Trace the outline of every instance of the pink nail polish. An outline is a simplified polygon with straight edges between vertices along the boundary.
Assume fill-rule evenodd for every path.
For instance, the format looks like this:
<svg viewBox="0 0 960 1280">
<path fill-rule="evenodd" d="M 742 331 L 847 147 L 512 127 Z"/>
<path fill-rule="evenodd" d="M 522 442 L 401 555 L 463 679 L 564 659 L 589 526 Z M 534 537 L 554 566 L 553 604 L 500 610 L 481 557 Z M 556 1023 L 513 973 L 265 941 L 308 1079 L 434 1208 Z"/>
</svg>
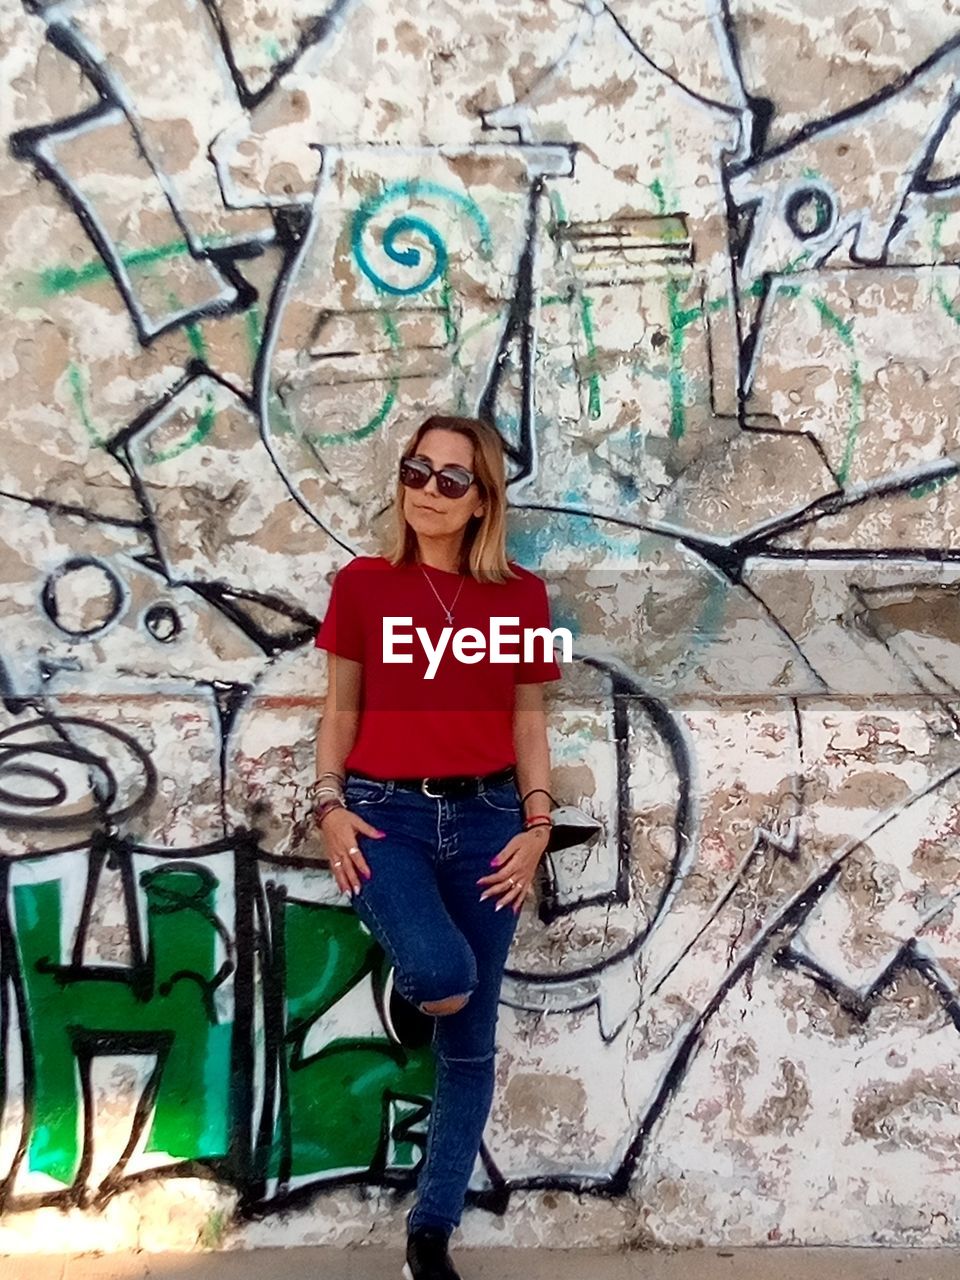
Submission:
<svg viewBox="0 0 960 1280">
<path fill-rule="evenodd" d="M 489 865 L 494 866 L 498 865 L 498 862 L 497 857 L 493 857 L 495 858 L 491 859 Z"/>
</svg>

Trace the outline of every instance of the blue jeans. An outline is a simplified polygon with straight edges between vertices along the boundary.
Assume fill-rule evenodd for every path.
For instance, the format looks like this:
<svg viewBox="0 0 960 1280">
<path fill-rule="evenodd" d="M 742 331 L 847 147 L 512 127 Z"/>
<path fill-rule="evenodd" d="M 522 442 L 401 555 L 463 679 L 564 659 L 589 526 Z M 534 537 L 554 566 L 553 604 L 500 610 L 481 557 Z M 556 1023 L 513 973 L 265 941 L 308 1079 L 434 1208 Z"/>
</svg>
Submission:
<svg viewBox="0 0 960 1280">
<path fill-rule="evenodd" d="M 469 999 L 456 1013 L 436 1015 L 432 1044 L 436 1067 L 436 1081 L 425 1152 L 418 1179 L 416 1204 L 407 1216 L 407 1230 L 430 1225 L 451 1233 L 460 1222 L 464 1200 L 493 1098 L 495 1074 L 495 1034 L 503 972 L 518 920 L 511 902 L 497 910 L 498 895 L 478 901 L 488 886 L 475 883 L 480 877 L 495 873 L 489 862 L 522 827 L 520 797 L 513 780 L 470 798 L 432 798 L 389 781 L 373 781 L 348 774 L 344 785 L 347 807 L 387 835 L 381 839 L 360 835 L 357 842 L 372 874 L 369 880 L 360 874 L 361 891 L 353 897 L 354 908 L 393 963 L 395 988 L 415 1006 L 468 993 Z"/>
</svg>

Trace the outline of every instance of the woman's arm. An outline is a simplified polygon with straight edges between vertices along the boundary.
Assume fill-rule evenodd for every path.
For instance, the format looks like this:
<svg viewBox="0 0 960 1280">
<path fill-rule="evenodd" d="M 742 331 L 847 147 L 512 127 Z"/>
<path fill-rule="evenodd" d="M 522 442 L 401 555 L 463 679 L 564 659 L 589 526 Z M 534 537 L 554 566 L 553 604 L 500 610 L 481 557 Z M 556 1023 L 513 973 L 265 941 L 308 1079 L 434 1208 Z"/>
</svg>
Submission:
<svg viewBox="0 0 960 1280">
<path fill-rule="evenodd" d="M 549 789 L 550 766 L 542 683 L 524 683 L 516 685 L 513 725 L 513 737 L 516 755 L 517 784 L 521 797 L 534 788 Z M 550 827 L 542 824 L 515 835 L 490 863 L 498 869 L 476 881 L 482 889 L 480 900 L 492 895 L 498 898 L 496 910 L 508 904 L 518 915 L 524 898 L 532 893 L 532 881 L 549 839 Z M 551 806 L 550 798 L 539 790 L 523 804 L 524 818 L 549 814 Z"/>
<path fill-rule="evenodd" d="M 333 772 L 343 776 L 343 764 L 355 741 L 359 723 L 362 664 L 329 651 L 327 657 L 328 683 L 322 719 L 317 739 L 317 777 L 326 772 Z"/>
<path fill-rule="evenodd" d="M 317 739 L 317 775 L 332 772 L 344 777 L 344 762 L 355 740 L 359 723 L 362 664 L 329 651 L 328 656 L 328 685 L 322 721 Z M 320 822 L 330 869 L 341 891 L 355 894 L 360 890 L 359 876 L 370 879 L 371 871 L 356 842 L 359 835 L 381 838 L 385 834 L 343 805 L 321 815 Z M 336 786 L 334 779 L 324 778 L 323 786 Z"/>
<path fill-rule="evenodd" d="M 550 763 L 542 682 L 516 685 L 513 725 L 513 736 L 517 765 L 517 784 L 521 797 L 534 788 L 550 789 Z M 525 818 L 549 814 L 552 806 L 549 797 L 539 790 L 526 801 L 523 807 Z"/>
</svg>

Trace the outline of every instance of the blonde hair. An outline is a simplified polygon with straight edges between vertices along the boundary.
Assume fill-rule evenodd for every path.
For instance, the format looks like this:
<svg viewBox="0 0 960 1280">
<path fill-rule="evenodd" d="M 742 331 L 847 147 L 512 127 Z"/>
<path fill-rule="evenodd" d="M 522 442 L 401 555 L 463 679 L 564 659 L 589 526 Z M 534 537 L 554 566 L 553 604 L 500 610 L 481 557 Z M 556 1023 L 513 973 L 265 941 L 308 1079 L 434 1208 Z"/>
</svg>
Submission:
<svg viewBox="0 0 960 1280">
<path fill-rule="evenodd" d="M 473 473 L 486 509 L 482 517 L 471 517 L 463 533 L 459 571 L 470 573 L 477 581 L 500 583 L 520 576 L 509 567 L 505 548 L 506 528 L 506 479 L 503 440 L 494 427 L 482 419 L 456 416 L 434 415 L 422 422 L 403 449 L 400 461 L 415 454 L 423 435 L 432 428 L 453 431 L 471 440 L 474 446 Z M 393 507 L 394 521 L 385 557 L 393 565 L 416 563 L 418 545 L 416 534 L 403 513 L 404 487 L 398 478 Z"/>
</svg>

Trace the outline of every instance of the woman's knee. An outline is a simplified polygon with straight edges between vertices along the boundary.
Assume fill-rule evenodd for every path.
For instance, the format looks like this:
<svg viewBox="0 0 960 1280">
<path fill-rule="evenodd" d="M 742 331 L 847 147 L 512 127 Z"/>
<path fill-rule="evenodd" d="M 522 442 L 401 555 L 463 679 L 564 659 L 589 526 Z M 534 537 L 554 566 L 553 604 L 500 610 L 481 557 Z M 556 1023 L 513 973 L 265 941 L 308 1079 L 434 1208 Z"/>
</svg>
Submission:
<svg viewBox="0 0 960 1280">
<path fill-rule="evenodd" d="M 401 972 L 397 972 L 397 987 L 405 998 L 419 1007 L 426 1004 L 450 1006 L 439 1010 L 427 1009 L 426 1012 L 455 1012 L 471 995 L 478 983 L 477 965 L 471 951 L 464 947 L 458 952 L 453 950 L 441 959 L 435 954 L 407 958 Z"/>
</svg>

